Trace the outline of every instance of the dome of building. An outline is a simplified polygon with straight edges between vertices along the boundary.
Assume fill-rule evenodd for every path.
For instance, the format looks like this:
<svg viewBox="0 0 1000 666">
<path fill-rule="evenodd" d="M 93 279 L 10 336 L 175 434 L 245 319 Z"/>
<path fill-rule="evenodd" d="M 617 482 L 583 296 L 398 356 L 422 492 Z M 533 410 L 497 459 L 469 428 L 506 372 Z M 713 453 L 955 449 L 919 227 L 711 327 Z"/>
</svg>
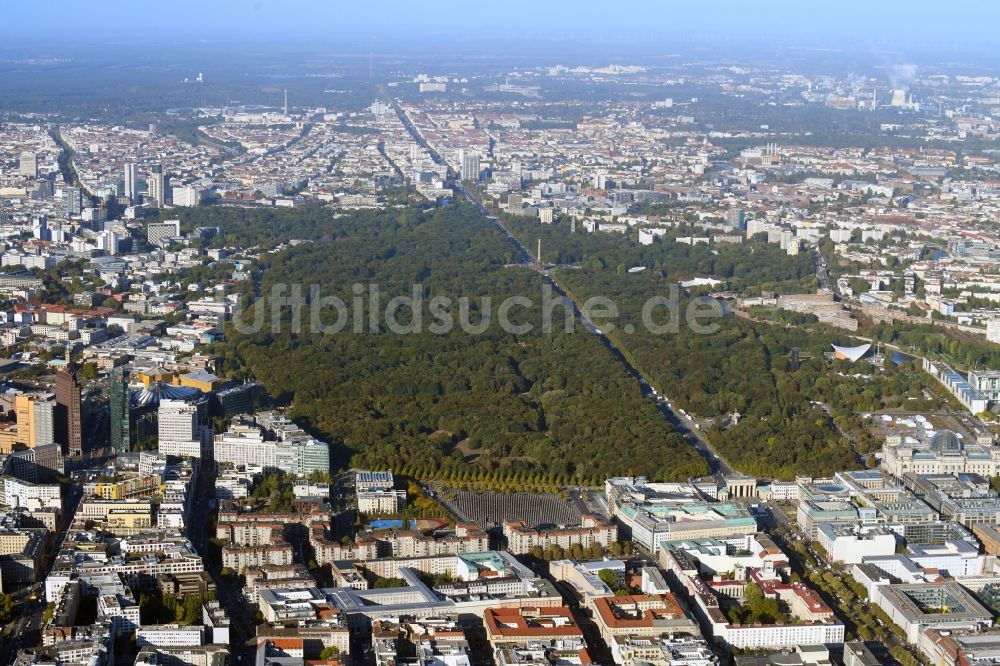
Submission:
<svg viewBox="0 0 1000 666">
<path fill-rule="evenodd" d="M 931 450 L 939 452 L 957 452 L 961 450 L 961 445 L 959 439 L 954 432 L 947 430 L 941 430 L 934 435 L 931 439 L 929 447 Z"/>
<path fill-rule="evenodd" d="M 175 386 L 158 381 L 154 381 L 147 387 L 133 393 L 131 398 L 133 406 L 140 407 L 153 406 L 158 405 L 161 399 L 189 399 L 201 392 L 197 388 Z"/>
</svg>

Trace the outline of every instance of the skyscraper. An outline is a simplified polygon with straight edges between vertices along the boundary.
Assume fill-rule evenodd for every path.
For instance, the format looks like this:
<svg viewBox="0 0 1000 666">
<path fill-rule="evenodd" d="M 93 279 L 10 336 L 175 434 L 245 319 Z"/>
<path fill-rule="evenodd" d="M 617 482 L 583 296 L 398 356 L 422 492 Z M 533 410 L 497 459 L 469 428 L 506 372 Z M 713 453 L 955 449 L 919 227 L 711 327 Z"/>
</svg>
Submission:
<svg viewBox="0 0 1000 666">
<path fill-rule="evenodd" d="M 55 438 L 62 448 L 64 453 L 82 453 L 82 404 L 80 387 L 77 380 L 75 368 L 67 349 L 67 363 L 65 367 L 57 372 L 55 386 L 56 399 L 55 416 Z"/>
<path fill-rule="evenodd" d="M 735 229 L 744 230 L 746 229 L 746 218 L 744 209 L 740 208 L 730 208 L 726 213 L 726 219 L 727 225 Z"/>
<path fill-rule="evenodd" d="M 152 171 L 149 183 L 149 193 L 151 198 L 155 199 L 157 206 L 162 207 L 166 204 L 166 178 L 163 172 L 162 165 L 156 164 L 152 166 Z"/>
<path fill-rule="evenodd" d="M 21 153 L 19 161 L 19 172 L 21 176 L 32 178 L 37 178 L 38 174 L 37 157 L 34 153 L 26 151 Z"/>
<path fill-rule="evenodd" d="M 513 215 L 519 215 L 523 214 L 523 197 L 519 194 L 509 194 L 507 201 L 507 212 Z"/>
<path fill-rule="evenodd" d="M 15 441 L 20 444 L 29 445 L 30 438 L 31 422 L 33 418 L 32 399 L 29 395 L 17 395 L 15 398 L 15 411 L 17 427 L 17 431 L 15 437 Z"/>
<path fill-rule="evenodd" d="M 46 216 L 43 215 L 36 218 L 32 228 L 32 236 L 36 239 L 46 241 L 52 241 L 52 236 L 51 230 L 48 226 L 48 222 Z"/>
<path fill-rule="evenodd" d="M 480 172 L 480 156 L 476 153 L 463 151 L 461 158 L 461 174 L 462 180 L 473 181 L 478 181 Z"/>
<path fill-rule="evenodd" d="M 124 175 L 125 189 L 124 194 L 132 203 L 136 202 L 138 183 L 138 174 L 137 165 L 134 163 L 126 163 Z"/>
<path fill-rule="evenodd" d="M 129 382 L 122 368 L 116 368 L 109 375 L 110 442 L 115 451 L 119 453 L 130 451 L 131 443 L 130 400 Z"/>
<path fill-rule="evenodd" d="M 119 254 L 120 250 L 121 236 L 113 230 L 102 231 L 98 236 L 97 243 L 98 249 L 103 250 L 109 255 L 113 256 Z"/>
<path fill-rule="evenodd" d="M 56 404 L 50 399 L 39 399 L 33 401 L 32 419 L 32 427 L 30 433 L 31 441 L 30 445 L 32 448 L 55 443 L 55 412 Z"/>
<path fill-rule="evenodd" d="M 83 192 L 81 188 L 77 187 L 66 187 L 63 191 L 66 215 L 77 215 L 81 214 L 83 207 Z"/>
</svg>

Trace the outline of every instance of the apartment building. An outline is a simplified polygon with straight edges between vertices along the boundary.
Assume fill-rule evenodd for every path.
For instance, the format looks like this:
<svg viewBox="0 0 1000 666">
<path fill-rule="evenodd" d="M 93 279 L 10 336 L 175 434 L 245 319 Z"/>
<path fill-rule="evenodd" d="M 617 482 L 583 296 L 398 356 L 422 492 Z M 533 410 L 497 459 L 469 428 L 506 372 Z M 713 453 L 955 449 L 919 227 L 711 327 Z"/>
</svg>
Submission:
<svg viewBox="0 0 1000 666">
<path fill-rule="evenodd" d="M 503 533 L 506 540 L 507 550 L 516 554 L 528 553 L 537 546 L 544 549 L 553 544 L 566 549 L 573 545 L 588 547 L 594 544 L 607 548 L 619 538 L 617 525 L 601 520 L 593 515 L 583 515 L 579 526 L 556 527 L 549 529 L 530 528 L 522 521 L 503 521 Z"/>
</svg>

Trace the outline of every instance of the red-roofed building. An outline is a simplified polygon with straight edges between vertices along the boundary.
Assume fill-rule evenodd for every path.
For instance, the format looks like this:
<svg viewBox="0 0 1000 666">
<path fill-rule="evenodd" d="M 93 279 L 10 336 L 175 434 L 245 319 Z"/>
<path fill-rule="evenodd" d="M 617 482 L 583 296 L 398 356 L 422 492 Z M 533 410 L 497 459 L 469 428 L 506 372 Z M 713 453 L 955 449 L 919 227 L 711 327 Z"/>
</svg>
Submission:
<svg viewBox="0 0 1000 666">
<path fill-rule="evenodd" d="M 595 621 L 604 640 L 609 643 L 613 636 L 625 635 L 640 636 L 658 636 L 665 633 L 686 633 L 697 636 L 700 632 L 697 626 L 685 613 L 681 605 L 673 594 L 662 595 L 638 595 L 607 597 L 598 598 L 594 601 Z"/>
<path fill-rule="evenodd" d="M 497 663 L 553 662 L 585 665 L 593 663 L 588 651 L 586 641 L 569 607 L 537 607 L 533 608 L 493 608 L 485 610 L 484 619 L 488 639 L 492 645 Z"/>
<path fill-rule="evenodd" d="M 538 608 L 490 608 L 485 611 L 484 618 L 488 639 L 494 646 L 504 643 L 518 643 L 536 639 L 556 640 L 570 638 L 582 638 L 582 632 L 568 607 L 540 607 Z"/>
</svg>

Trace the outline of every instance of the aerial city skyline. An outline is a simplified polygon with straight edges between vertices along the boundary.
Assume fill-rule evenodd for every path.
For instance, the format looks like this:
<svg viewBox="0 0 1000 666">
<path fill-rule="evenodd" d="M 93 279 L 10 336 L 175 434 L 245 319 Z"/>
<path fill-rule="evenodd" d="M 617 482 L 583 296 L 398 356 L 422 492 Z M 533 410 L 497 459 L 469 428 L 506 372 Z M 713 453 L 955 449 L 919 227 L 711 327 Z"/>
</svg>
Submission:
<svg viewBox="0 0 1000 666">
<path fill-rule="evenodd" d="M 303 0 L 146 3 L 108 2 L 6 6 L 0 46 L 0 666 L 508 666 L 543 663 L 564 666 L 973 665 L 1000 664 L 1000 73 L 992 38 L 1000 10 L 986 3 L 736 4 L 618 3 L 322 3 Z"/>
</svg>

